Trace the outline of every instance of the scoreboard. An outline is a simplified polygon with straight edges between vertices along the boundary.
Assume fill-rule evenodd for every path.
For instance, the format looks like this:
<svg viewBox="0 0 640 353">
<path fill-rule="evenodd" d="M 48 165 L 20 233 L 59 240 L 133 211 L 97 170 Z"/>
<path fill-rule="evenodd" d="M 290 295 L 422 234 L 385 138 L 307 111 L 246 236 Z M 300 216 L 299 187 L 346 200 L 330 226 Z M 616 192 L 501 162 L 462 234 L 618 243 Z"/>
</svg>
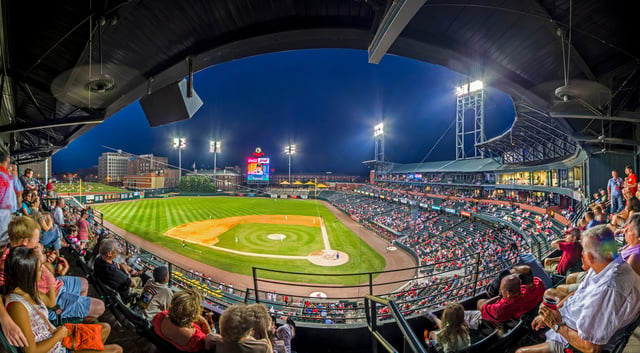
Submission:
<svg viewBox="0 0 640 353">
<path fill-rule="evenodd" d="M 261 157 L 249 157 L 247 160 L 247 183 L 268 183 L 269 181 L 270 159 Z"/>
</svg>

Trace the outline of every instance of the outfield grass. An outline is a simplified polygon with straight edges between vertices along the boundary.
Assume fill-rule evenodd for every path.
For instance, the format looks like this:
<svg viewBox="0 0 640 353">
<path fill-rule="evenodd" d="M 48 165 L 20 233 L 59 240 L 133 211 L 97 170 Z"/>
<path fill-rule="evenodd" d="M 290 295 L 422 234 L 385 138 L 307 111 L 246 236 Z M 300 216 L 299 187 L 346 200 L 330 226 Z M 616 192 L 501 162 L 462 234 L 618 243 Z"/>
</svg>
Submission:
<svg viewBox="0 0 640 353">
<path fill-rule="evenodd" d="M 71 184 L 62 182 L 54 184 L 54 191 L 57 193 L 78 193 L 82 190 L 82 193 L 103 192 L 122 192 L 127 190 L 120 188 L 104 184 L 91 182 L 82 182 L 82 188 L 80 191 L 80 183 L 76 182 Z"/>
<path fill-rule="evenodd" d="M 328 274 L 337 274 L 379 271 L 384 269 L 385 259 L 360 239 L 319 202 L 312 200 L 302 200 L 228 197 L 181 197 L 165 199 L 148 199 L 114 204 L 98 205 L 95 208 L 103 212 L 105 219 L 121 228 L 176 252 L 186 255 L 196 260 L 228 271 L 247 275 L 251 275 L 252 267 L 257 267 L 296 272 Z M 251 215 L 267 215 L 265 214 L 319 216 L 323 217 L 332 249 L 344 251 L 349 254 L 349 262 L 341 266 L 329 267 L 317 266 L 305 260 L 258 258 L 238 255 L 190 244 L 186 249 L 182 248 L 181 241 L 163 235 L 167 230 L 180 225 L 201 220 Z M 311 227 L 268 224 L 247 224 L 234 227 L 221 237 L 217 246 L 256 252 L 260 245 L 249 239 L 235 245 L 235 235 L 264 229 L 262 234 L 279 233 L 289 236 L 289 231 Z M 298 236 L 295 232 L 280 245 L 271 245 L 269 249 L 262 249 L 263 253 L 305 255 L 314 250 L 323 249 L 319 228 L 315 228 L 318 243 L 306 236 L 294 241 Z M 260 272 L 261 277 L 300 282 L 350 285 L 364 282 L 368 277 L 355 278 L 355 276 L 343 277 L 306 276 L 271 272 Z M 258 234 L 251 236 L 256 239 L 260 238 Z"/>
</svg>

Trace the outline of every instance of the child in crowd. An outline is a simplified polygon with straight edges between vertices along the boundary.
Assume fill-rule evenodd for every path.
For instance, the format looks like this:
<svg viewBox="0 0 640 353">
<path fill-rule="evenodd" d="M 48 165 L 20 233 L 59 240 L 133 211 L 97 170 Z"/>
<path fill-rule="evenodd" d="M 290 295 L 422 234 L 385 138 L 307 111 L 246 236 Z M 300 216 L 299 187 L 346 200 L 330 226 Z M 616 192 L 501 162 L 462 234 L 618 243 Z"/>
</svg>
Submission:
<svg viewBox="0 0 640 353">
<path fill-rule="evenodd" d="M 429 332 L 429 337 L 436 345 L 440 346 L 445 353 L 451 352 L 465 347 L 469 346 L 471 342 L 470 338 L 469 329 L 464 318 L 464 308 L 459 303 L 453 303 L 445 307 L 442 316 L 442 320 L 438 319 L 434 314 L 430 313 L 429 318 L 436 323 L 439 330 L 435 331 Z"/>
</svg>

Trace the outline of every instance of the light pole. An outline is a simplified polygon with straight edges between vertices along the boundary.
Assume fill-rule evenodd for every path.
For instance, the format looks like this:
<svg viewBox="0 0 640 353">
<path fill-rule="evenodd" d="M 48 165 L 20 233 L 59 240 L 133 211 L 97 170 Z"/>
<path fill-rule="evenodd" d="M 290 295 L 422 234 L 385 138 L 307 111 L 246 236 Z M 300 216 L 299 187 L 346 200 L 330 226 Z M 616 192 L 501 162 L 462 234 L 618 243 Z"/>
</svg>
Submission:
<svg viewBox="0 0 640 353">
<path fill-rule="evenodd" d="M 292 155 L 296 153 L 296 145 L 286 145 L 284 149 L 285 154 L 289 155 L 288 156 L 288 168 L 289 166 L 288 175 L 288 181 L 290 185 L 291 183 L 291 161 Z"/>
<path fill-rule="evenodd" d="M 221 152 L 221 141 L 211 140 L 210 143 L 210 153 L 213 153 L 214 157 L 214 164 L 213 175 L 214 185 L 217 191 L 218 188 L 217 185 L 216 173 L 217 169 L 217 153 Z"/>
<path fill-rule="evenodd" d="M 186 146 L 186 139 L 184 138 L 174 138 L 173 141 L 173 147 L 178 149 L 179 161 L 179 170 L 178 183 L 179 181 L 180 183 L 182 170 L 181 165 L 181 150 L 185 148 Z"/>
</svg>

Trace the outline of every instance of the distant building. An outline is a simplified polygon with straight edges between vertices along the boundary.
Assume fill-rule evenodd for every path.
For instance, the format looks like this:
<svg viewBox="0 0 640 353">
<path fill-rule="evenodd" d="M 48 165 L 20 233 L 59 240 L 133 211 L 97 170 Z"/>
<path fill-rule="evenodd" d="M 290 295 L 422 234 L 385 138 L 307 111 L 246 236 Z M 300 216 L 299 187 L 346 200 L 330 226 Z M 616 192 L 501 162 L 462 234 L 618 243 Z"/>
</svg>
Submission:
<svg viewBox="0 0 640 353">
<path fill-rule="evenodd" d="M 163 157 L 155 156 L 152 154 L 145 154 L 128 161 L 127 174 L 131 176 L 136 175 L 142 175 L 163 170 L 167 169 L 168 159 L 167 157 Z"/>
<path fill-rule="evenodd" d="M 141 189 L 148 189 L 165 188 L 165 174 L 149 173 L 141 175 L 128 175 L 124 177 L 123 186 L 128 188 Z"/>
<path fill-rule="evenodd" d="M 215 179 L 214 176 L 213 170 L 201 170 L 196 173 L 189 173 L 186 175 L 205 175 L 211 178 L 212 182 L 214 182 L 216 186 L 216 189 L 225 190 L 236 190 L 243 180 L 240 167 L 237 166 L 233 167 L 227 167 L 223 169 L 218 169 L 215 174 Z"/>
<path fill-rule="evenodd" d="M 331 187 L 329 184 L 343 183 L 361 183 L 365 182 L 365 178 L 363 176 L 355 175 L 348 175 L 328 173 L 291 173 L 291 183 L 293 184 L 297 181 L 303 183 L 303 184 L 310 181 L 324 184 Z M 289 182 L 289 174 L 271 174 L 270 185 L 282 185 L 281 183 L 285 181 Z"/>
<path fill-rule="evenodd" d="M 128 154 L 109 152 L 105 152 L 99 157 L 98 170 L 98 178 L 101 183 L 112 184 L 118 184 L 122 182 L 127 174 L 128 164 L 130 157 Z"/>
</svg>

